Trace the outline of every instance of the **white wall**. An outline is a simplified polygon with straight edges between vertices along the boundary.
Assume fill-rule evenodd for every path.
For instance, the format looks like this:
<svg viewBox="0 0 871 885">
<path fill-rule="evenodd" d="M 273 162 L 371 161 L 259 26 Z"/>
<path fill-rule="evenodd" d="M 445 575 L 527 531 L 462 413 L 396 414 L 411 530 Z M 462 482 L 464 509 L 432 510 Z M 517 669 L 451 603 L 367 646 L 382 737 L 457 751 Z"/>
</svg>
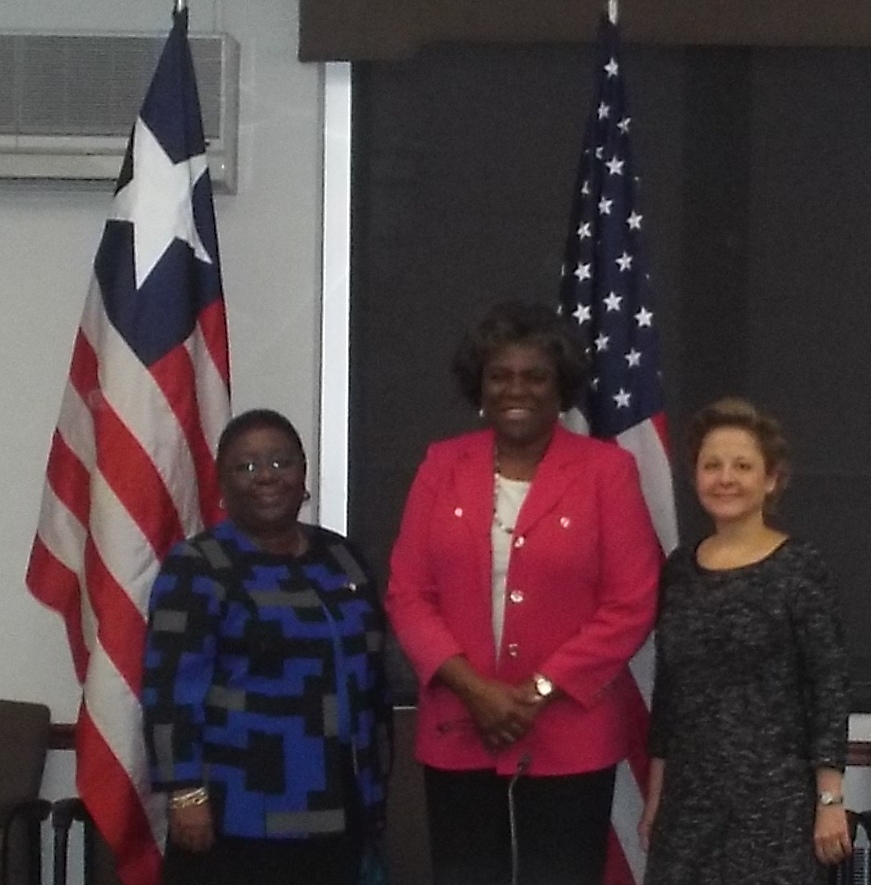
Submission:
<svg viewBox="0 0 871 885">
<path fill-rule="evenodd" d="M 265 404 L 285 412 L 297 425 L 309 454 L 313 478 L 317 476 L 320 345 L 322 67 L 297 62 L 297 3 L 293 0 L 189 0 L 191 32 L 224 30 L 240 41 L 242 67 L 239 192 L 234 196 L 217 196 L 216 208 L 229 322 L 234 411 Z M 0 511 L 0 535 L 4 540 L 3 604 L 0 625 L 0 696 L 48 702 L 58 723 L 75 720 L 79 696 L 60 618 L 31 599 L 22 581 L 36 523 L 47 454 L 94 257 L 111 199 L 111 193 L 0 189 L 0 291 L 4 320 L 0 326 L 0 349 L 4 363 L 0 379 L 0 484 L 5 502 Z M 42 0 L 38 3 L 0 3 L 0 31 L 146 31 L 169 34 L 171 0 Z M 51 756 L 46 779 L 46 795 L 67 792 L 72 777 L 67 761 Z"/>
</svg>

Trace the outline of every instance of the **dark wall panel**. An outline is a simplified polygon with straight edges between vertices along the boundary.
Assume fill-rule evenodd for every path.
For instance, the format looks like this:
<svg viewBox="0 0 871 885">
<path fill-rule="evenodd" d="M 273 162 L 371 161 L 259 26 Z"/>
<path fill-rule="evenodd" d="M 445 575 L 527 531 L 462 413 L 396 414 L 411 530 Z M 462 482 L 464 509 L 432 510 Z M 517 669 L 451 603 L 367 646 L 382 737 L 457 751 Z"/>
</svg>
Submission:
<svg viewBox="0 0 871 885">
<path fill-rule="evenodd" d="M 871 53 L 865 50 L 815 50 L 759 53 L 753 69 L 753 151 L 751 199 L 752 237 L 749 246 L 750 279 L 747 296 L 751 330 L 747 376 L 751 393 L 784 417 L 795 451 L 794 490 L 784 500 L 784 521 L 824 546 L 844 588 L 847 632 L 857 678 L 865 682 L 863 696 L 871 679 L 871 545 L 867 525 L 871 511 L 871 474 L 867 441 L 871 427 L 871 409 L 868 334 L 871 324 L 871 111 Z"/>
<path fill-rule="evenodd" d="M 481 44 L 558 44 L 592 39 L 598 17 L 607 4 L 602 0 L 475 0 L 474 4 L 466 0 L 300 0 L 300 60 L 382 60 L 411 56 L 422 48 L 449 42 Z M 628 40 L 661 45 L 743 45 L 868 46 L 871 42 L 871 7 L 866 0 L 693 0 L 619 0 L 619 14 Z"/>
<path fill-rule="evenodd" d="M 857 705 L 871 709 L 871 661 L 864 651 L 871 618 L 865 585 L 871 564 L 863 529 L 871 486 L 863 452 L 871 421 L 871 406 L 865 396 L 865 332 L 870 320 L 871 251 L 865 245 L 871 226 L 868 172 L 871 167 L 871 52 L 864 50 L 763 50 L 744 48 L 660 48 L 633 45 L 624 48 L 636 161 L 647 224 L 647 245 L 660 314 L 668 412 L 675 438 L 695 408 L 726 392 L 747 393 L 782 416 L 796 445 L 796 482 L 782 512 L 788 527 L 822 545 L 842 585 L 857 686 Z M 589 46 L 443 47 L 400 62 L 354 65 L 354 176 L 352 244 L 351 532 L 370 554 L 383 582 L 407 487 L 429 442 L 475 425 L 477 419 L 454 391 L 448 365 L 462 332 L 496 300 L 521 297 L 556 303 L 563 240 L 593 74 Z M 688 539 L 705 530 L 682 470 L 678 482 L 682 531 Z M 401 695 L 411 695 L 413 683 L 394 649 L 393 676 Z"/>
</svg>

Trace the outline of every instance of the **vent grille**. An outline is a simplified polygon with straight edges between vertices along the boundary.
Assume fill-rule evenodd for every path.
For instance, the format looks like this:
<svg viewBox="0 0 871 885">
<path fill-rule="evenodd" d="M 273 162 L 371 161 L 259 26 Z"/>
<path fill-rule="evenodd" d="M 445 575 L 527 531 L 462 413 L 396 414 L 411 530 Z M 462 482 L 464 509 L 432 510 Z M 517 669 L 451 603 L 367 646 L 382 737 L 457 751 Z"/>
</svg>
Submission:
<svg viewBox="0 0 871 885">
<path fill-rule="evenodd" d="M 82 153 L 107 153 L 106 145 L 118 140 L 122 154 L 166 40 L 165 35 L 61 35 L 0 33 L 0 148 L 7 153 L 67 152 L 70 140 L 80 140 Z M 238 112 L 238 44 L 226 34 L 190 35 L 190 40 L 213 179 L 216 155 L 220 153 L 220 164 L 232 180 L 225 180 L 223 190 L 234 191 Z"/>
<path fill-rule="evenodd" d="M 127 135 L 139 110 L 165 41 L 162 37 L 125 37 L 4 34 L 0 39 L 0 135 L 82 135 L 105 136 Z M 190 41 L 201 101 L 206 138 L 220 136 L 221 106 L 221 81 L 223 40 L 221 36 L 191 37 Z"/>
</svg>

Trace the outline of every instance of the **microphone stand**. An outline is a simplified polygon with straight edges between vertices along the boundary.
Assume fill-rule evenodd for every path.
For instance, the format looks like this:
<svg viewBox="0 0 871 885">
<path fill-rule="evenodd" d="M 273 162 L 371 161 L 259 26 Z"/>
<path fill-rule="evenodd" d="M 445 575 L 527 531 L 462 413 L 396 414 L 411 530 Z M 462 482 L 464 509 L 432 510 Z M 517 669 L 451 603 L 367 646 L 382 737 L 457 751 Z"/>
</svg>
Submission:
<svg viewBox="0 0 871 885">
<path fill-rule="evenodd" d="M 515 786 L 520 778 L 528 769 L 531 762 L 531 754 L 527 752 L 519 759 L 516 771 L 509 782 L 508 791 L 508 801 L 509 823 L 511 850 L 511 885 L 518 885 L 519 869 L 519 848 L 516 824 L 516 815 L 514 793 Z"/>
</svg>

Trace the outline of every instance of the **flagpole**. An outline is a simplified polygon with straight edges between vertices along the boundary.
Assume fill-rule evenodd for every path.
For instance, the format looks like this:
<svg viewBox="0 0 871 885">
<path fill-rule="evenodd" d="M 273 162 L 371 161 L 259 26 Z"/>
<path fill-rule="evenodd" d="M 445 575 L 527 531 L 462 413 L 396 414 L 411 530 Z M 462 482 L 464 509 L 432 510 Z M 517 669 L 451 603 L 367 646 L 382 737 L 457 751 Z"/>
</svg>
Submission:
<svg viewBox="0 0 871 885">
<path fill-rule="evenodd" d="M 618 20 L 618 8 L 619 4 L 618 0 L 608 0 L 608 15 L 610 22 L 614 25 L 616 25 Z"/>
<path fill-rule="evenodd" d="M 184 10 L 187 6 L 186 0 L 175 0 L 174 5 L 174 13 L 178 13 Z M 613 0 L 609 0 L 609 2 L 613 2 Z"/>
</svg>

